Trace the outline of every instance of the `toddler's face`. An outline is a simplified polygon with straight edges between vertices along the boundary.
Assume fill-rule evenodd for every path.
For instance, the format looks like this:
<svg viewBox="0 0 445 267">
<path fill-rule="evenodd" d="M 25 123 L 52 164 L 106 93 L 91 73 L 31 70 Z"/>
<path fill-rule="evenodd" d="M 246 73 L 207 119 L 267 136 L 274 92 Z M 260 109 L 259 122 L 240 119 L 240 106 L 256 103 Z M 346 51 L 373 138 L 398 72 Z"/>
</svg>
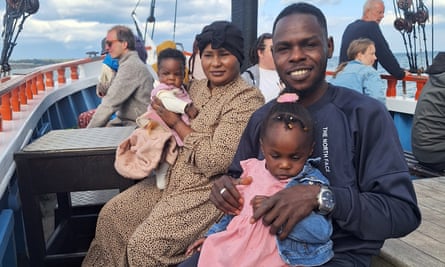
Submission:
<svg viewBox="0 0 445 267">
<path fill-rule="evenodd" d="M 184 77 L 184 69 L 180 61 L 177 60 L 172 58 L 165 58 L 160 62 L 158 72 L 158 77 L 160 82 L 169 85 L 179 88 L 182 85 Z"/>
<path fill-rule="evenodd" d="M 305 163 L 312 152 L 312 143 L 310 143 L 308 136 L 300 127 L 294 127 L 291 129 L 286 129 L 282 123 L 276 123 L 269 129 L 262 140 L 261 145 L 266 161 L 266 167 L 272 175 L 281 180 L 288 179 L 297 175 L 302 170 Z"/>
</svg>

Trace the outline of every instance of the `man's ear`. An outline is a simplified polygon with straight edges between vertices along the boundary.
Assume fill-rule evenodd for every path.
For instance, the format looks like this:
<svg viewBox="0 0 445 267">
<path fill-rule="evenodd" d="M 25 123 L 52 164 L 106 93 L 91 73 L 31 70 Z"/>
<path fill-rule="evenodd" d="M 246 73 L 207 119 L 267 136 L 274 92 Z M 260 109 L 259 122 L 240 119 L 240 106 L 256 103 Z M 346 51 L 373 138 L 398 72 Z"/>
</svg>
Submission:
<svg viewBox="0 0 445 267">
<path fill-rule="evenodd" d="M 126 49 L 128 48 L 128 42 L 124 41 L 123 40 L 122 44 L 125 50 Z"/>
<path fill-rule="evenodd" d="M 327 53 L 328 58 L 332 58 L 334 49 L 334 40 L 332 36 L 329 36 L 327 42 L 328 40 L 328 55 Z"/>
</svg>

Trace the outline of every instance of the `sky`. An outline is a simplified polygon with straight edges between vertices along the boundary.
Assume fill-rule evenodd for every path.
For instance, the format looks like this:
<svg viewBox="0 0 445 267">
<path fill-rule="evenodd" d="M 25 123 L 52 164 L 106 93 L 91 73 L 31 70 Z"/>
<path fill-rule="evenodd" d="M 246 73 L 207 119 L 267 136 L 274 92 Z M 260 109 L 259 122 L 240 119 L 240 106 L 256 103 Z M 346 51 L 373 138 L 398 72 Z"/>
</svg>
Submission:
<svg viewBox="0 0 445 267">
<path fill-rule="evenodd" d="M 17 43 L 11 56 L 10 60 L 29 59 L 71 59 L 87 57 L 86 52 L 101 50 L 101 40 L 112 26 L 119 24 L 128 26 L 134 31 L 136 30 L 131 15 L 134 9 L 137 18 L 140 22 L 142 32 L 147 32 L 148 37 L 153 33 L 153 42 L 158 43 L 168 39 L 172 39 L 183 44 L 185 50 L 191 51 L 194 36 L 201 31 L 204 26 L 216 20 L 231 20 L 231 0 L 157 0 L 154 11 L 155 22 L 153 32 L 153 23 L 145 27 L 145 23 L 150 13 L 150 7 L 152 0 L 41 0 L 38 12 L 28 17 L 25 21 L 23 29 L 18 36 Z M 329 35 L 334 38 L 334 56 L 339 54 L 340 43 L 342 34 L 347 24 L 361 17 L 364 1 L 350 0 L 310 0 L 306 1 L 315 5 L 321 9 L 327 18 Z M 423 0 L 429 11 L 430 19 L 425 26 L 427 51 L 445 51 L 445 42 L 439 42 L 440 36 L 445 36 L 445 0 Z M 271 32 L 274 19 L 283 8 L 295 1 L 275 0 L 258 0 L 258 35 L 264 32 Z M 395 19 L 394 5 L 392 0 L 385 0 L 385 16 L 380 26 L 394 53 L 400 52 L 407 53 L 401 33 L 394 28 L 393 23 Z M 418 48 L 424 47 L 423 36 L 416 43 Z M 0 5 L 0 10 L 4 15 L 5 9 L 5 0 Z M 177 2 L 175 27 L 175 2 Z"/>
</svg>

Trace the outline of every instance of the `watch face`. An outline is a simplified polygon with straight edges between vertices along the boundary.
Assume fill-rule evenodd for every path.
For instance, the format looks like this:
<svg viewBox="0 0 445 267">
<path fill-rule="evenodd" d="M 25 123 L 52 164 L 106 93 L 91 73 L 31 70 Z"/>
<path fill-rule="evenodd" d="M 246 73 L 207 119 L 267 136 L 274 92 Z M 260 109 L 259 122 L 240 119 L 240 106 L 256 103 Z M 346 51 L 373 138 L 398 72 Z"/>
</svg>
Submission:
<svg viewBox="0 0 445 267">
<path fill-rule="evenodd" d="M 335 204 L 333 194 L 330 190 L 325 190 L 322 192 L 321 199 L 322 209 L 329 212 L 334 208 Z"/>
</svg>

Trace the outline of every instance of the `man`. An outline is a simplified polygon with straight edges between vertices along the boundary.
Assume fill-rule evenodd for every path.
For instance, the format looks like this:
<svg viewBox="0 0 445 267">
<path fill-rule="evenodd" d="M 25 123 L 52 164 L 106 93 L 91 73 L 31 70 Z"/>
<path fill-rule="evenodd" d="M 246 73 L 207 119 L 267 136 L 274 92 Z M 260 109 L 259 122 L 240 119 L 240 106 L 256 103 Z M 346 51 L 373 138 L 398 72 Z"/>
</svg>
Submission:
<svg viewBox="0 0 445 267">
<path fill-rule="evenodd" d="M 150 103 L 150 94 L 153 87 L 153 78 L 149 72 L 147 66 L 140 59 L 136 50 L 135 43 L 135 37 L 130 28 L 123 26 L 115 26 L 108 31 L 105 42 L 107 50 L 111 57 L 119 60 L 119 70 L 116 74 L 111 84 L 87 127 L 122 126 L 136 125 L 136 118 L 144 113 Z M 116 117 L 110 121 L 110 117 L 116 112 Z"/>
<path fill-rule="evenodd" d="M 363 14 L 361 19 L 355 21 L 348 25 L 343 34 L 340 51 L 339 63 L 348 61 L 347 54 L 347 49 L 352 41 L 361 38 L 367 38 L 372 40 L 375 44 L 377 60 L 373 65 L 376 70 L 378 61 L 385 69 L 391 75 L 398 79 L 403 78 L 410 73 L 402 69 L 393 54 L 379 27 L 379 24 L 384 16 L 385 7 L 382 0 L 367 0 L 363 7 Z"/>
<path fill-rule="evenodd" d="M 328 37 L 325 17 L 318 8 L 306 3 L 297 3 L 287 7 L 277 17 L 273 26 L 273 54 L 275 65 L 281 79 L 286 85 L 285 93 L 297 93 L 299 100 L 311 113 L 315 122 L 315 143 L 313 156 L 321 158 L 320 169 L 329 180 L 331 185 L 327 187 L 317 185 L 297 186 L 283 190 L 267 198 L 254 212 L 253 220 L 262 220 L 265 225 L 270 227 L 270 233 L 284 239 L 296 224 L 315 210 L 332 218 L 334 229 L 332 237 L 334 244 L 334 258 L 323 266 L 369 266 L 373 255 L 377 255 L 385 239 L 401 237 L 416 229 L 420 223 L 421 217 L 409 172 L 392 119 L 383 105 L 376 100 L 350 90 L 327 83 L 325 79 L 327 61 L 333 54 L 333 39 Z M 239 161 L 253 157 L 261 157 L 259 138 L 259 125 L 275 101 L 271 101 L 253 114 L 241 138 L 239 146 L 229 171 L 233 177 L 239 177 L 241 172 Z M 242 201 L 251 201 L 242 199 L 235 187 L 239 181 L 223 176 L 214 182 L 210 199 L 219 209 L 228 214 L 239 214 Z"/>
<path fill-rule="evenodd" d="M 428 81 L 423 88 L 417 103 L 413 121 L 412 134 L 412 149 L 416 159 L 424 165 L 428 167 L 441 172 L 445 172 L 445 100 L 445 52 L 441 52 L 435 57 L 431 66 L 426 71 L 429 75 Z"/>
</svg>

